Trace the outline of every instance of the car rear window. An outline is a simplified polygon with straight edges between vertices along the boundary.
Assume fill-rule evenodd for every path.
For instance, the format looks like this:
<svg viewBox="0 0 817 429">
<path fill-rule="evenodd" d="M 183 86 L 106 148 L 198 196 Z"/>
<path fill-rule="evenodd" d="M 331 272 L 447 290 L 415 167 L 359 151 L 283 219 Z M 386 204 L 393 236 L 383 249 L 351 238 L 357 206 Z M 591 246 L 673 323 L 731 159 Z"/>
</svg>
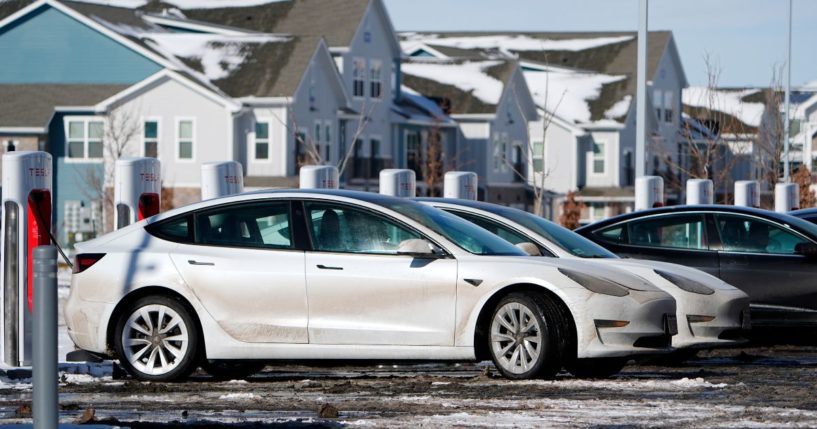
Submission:
<svg viewBox="0 0 817 429">
<path fill-rule="evenodd" d="M 157 237 L 170 241 L 184 243 L 193 243 L 193 238 L 190 217 L 189 215 L 185 216 L 168 219 L 148 226 L 146 229 L 149 233 Z"/>
</svg>

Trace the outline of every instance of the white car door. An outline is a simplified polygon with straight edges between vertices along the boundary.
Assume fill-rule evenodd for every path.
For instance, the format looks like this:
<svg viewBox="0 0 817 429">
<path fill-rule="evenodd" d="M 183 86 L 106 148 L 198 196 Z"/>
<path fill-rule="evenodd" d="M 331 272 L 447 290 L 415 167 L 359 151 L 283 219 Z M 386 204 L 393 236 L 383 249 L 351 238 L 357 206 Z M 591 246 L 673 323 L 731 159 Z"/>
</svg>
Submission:
<svg viewBox="0 0 817 429">
<path fill-rule="evenodd" d="M 290 201 L 268 201 L 227 205 L 195 213 L 196 236 L 194 244 L 180 244 L 170 255 L 185 280 L 207 311 L 228 334 L 240 341 L 258 343 L 308 343 L 307 324 L 308 319 L 304 271 L 304 252 L 295 248 L 290 219 Z"/>
<path fill-rule="evenodd" d="M 398 245 L 402 240 L 422 238 L 418 233 L 394 221 L 373 212 L 341 204 L 306 201 L 304 206 L 314 250 L 306 252 L 306 273 L 309 309 L 309 340 L 314 344 L 370 345 L 421 345 L 454 346 L 457 265 L 456 259 L 424 259 L 397 254 Z"/>
</svg>

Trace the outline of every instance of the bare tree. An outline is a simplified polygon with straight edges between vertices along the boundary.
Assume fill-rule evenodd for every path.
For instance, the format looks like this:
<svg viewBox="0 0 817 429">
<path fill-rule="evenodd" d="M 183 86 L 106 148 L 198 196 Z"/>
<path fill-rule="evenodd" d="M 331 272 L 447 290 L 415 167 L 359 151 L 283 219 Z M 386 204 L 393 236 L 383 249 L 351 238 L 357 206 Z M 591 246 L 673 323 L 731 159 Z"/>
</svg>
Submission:
<svg viewBox="0 0 817 429">
<path fill-rule="evenodd" d="M 567 92 L 563 91 L 552 109 L 547 109 L 549 97 L 549 71 L 545 71 L 545 90 L 543 95 L 542 112 L 542 137 L 541 146 L 537 148 L 531 137 L 529 123 L 516 92 L 516 86 L 512 87 L 518 112 L 525 121 L 526 138 L 523 143 L 522 158 L 517 164 L 513 159 L 509 159 L 505 153 L 502 154 L 504 162 L 517 177 L 531 185 L 533 193 L 534 202 L 533 213 L 539 216 L 544 216 L 545 198 L 548 192 L 545 186 L 546 180 L 552 172 L 547 165 L 545 155 L 546 149 L 547 133 Z M 537 160 L 541 160 L 541 171 L 537 172 L 535 166 Z M 532 175 L 527 174 L 530 168 Z"/>
<path fill-rule="evenodd" d="M 723 202 L 727 202 L 734 182 L 734 170 L 742 162 L 746 162 L 751 155 L 751 141 L 752 129 L 739 118 L 741 112 L 731 110 L 724 99 L 724 92 L 718 87 L 722 70 L 709 56 L 704 56 L 707 74 L 707 86 L 695 103 L 697 107 L 688 107 L 690 117 L 682 119 L 681 134 L 681 150 L 677 159 L 667 152 L 667 147 L 660 142 L 652 141 L 651 148 L 659 157 L 667 168 L 654 173 L 664 178 L 667 188 L 679 191 L 683 188 L 683 179 L 707 179 L 712 180 L 716 193 L 721 193 Z"/>
<path fill-rule="evenodd" d="M 434 197 L 438 197 L 442 194 L 441 189 L 446 165 L 445 156 L 439 124 L 439 120 L 435 119 L 428 133 L 427 142 L 424 160 L 422 164 L 423 177 L 428 187 L 428 196 Z"/>
<path fill-rule="evenodd" d="M 113 189 L 116 160 L 133 152 L 130 148 L 142 131 L 140 122 L 134 109 L 119 107 L 111 110 L 104 115 L 102 166 L 101 170 L 94 168 L 83 169 L 81 180 L 84 186 L 82 190 L 83 196 L 92 202 L 100 200 L 102 207 L 102 231 L 96 231 L 103 233 L 109 232 L 113 229 L 114 195 Z"/>
<path fill-rule="evenodd" d="M 782 90 L 781 78 L 782 74 L 782 66 L 776 66 L 773 70 L 772 78 L 769 88 L 766 89 L 764 94 L 765 108 L 755 145 L 757 150 L 753 159 L 757 173 L 757 177 L 768 185 L 768 190 L 773 190 L 781 175 L 781 166 L 783 159 L 783 146 L 784 124 L 781 116 Z"/>
</svg>

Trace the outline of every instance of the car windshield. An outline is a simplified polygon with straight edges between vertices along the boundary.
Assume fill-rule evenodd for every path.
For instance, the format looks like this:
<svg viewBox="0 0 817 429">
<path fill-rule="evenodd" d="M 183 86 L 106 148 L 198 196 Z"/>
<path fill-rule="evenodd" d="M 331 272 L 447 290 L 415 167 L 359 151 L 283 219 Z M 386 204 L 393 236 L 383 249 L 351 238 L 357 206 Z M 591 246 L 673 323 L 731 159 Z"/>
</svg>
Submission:
<svg viewBox="0 0 817 429">
<path fill-rule="evenodd" d="M 482 228 L 451 214 L 438 209 L 411 201 L 399 200 L 390 200 L 379 202 L 383 206 L 402 214 L 421 224 L 446 238 L 461 248 L 473 254 L 482 255 L 529 256 L 525 252 L 508 242 Z"/>
<path fill-rule="evenodd" d="M 533 214 L 514 209 L 507 209 L 500 208 L 491 211 L 496 214 L 507 218 L 533 231 L 547 239 L 573 255 L 584 258 L 617 258 L 617 256 L 611 252 L 589 240 L 561 226 Z"/>
<path fill-rule="evenodd" d="M 786 214 L 781 216 L 780 222 L 799 229 L 806 234 L 812 239 L 817 239 L 817 225 L 798 217 L 788 214 Z"/>
</svg>

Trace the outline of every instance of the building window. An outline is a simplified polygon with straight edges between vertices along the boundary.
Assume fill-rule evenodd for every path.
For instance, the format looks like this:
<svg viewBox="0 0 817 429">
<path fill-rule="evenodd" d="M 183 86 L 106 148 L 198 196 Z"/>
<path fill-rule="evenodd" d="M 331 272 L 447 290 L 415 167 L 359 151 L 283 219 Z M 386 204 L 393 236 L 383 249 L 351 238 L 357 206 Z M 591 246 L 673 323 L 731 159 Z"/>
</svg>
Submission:
<svg viewBox="0 0 817 429">
<path fill-rule="evenodd" d="M 16 151 L 17 145 L 17 143 L 13 140 L 7 140 L 5 147 L 5 152 L 12 152 Z"/>
<path fill-rule="evenodd" d="M 662 118 L 662 108 L 663 104 L 662 97 L 662 91 L 655 89 L 653 92 L 653 99 L 654 97 L 653 104 L 656 111 L 656 115 L 659 120 L 663 119 Z"/>
<path fill-rule="evenodd" d="M 353 61 L 353 96 L 358 97 L 365 97 L 365 84 L 366 64 L 366 60 L 359 58 L 355 58 Z"/>
<path fill-rule="evenodd" d="M 500 140 L 498 135 L 494 135 L 493 142 L 493 168 L 494 172 L 498 172 L 500 169 L 503 162 L 502 146 L 502 142 Z"/>
<path fill-rule="evenodd" d="M 532 144 L 532 157 L 534 172 L 537 173 L 542 173 L 544 170 L 544 162 L 545 158 L 544 151 L 544 141 L 534 141 Z"/>
<path fill-rule="evenodd" d="M 502 172 L 507 172 L 508 170 L 507 156 L 508 152 L 508 147 L 507 136 L 503 136 L 501 147 L 501 153 L 500 155 L 501 161 L 500 163 Z"/>
<path fill-rule="evenodd" d="M 590 222 L 601 220 L 605 218 L 605 204 L 598 202 L 590 202 L 588 205 L 589 214 L 589 218 Z"/>
<path fill-rule="evenodd" d="M 368 178 L 377 178 L 379 175 L 379 171 L 383 168 L 383 164 L 382 160 L 380 156 L 381 145 L 381 141 L 373 137 L 370 141 L 370 154 L 369 165 Z"/>
<path fill-rule="evenodd" d="M 269 159 L 269 130 L 270 126 L 269 122 L 256 122 L 255 127 L 255 146 L 254 159 L 259 160 L 265 160 Z"/>
<path fill-rule="evenodd" d="M 66 119 L 67 137 L 67 152 L 66 154 L 69 159 L 84 160 L 102 160 L 103 154 L 104 121 L 96 119 L 72 119 Z"/>
<path fill-rule="evenodd" d="M 329 121 L 325 121 L 324 126 L 324 140 L 325 144 L 324 149 L 325 147 L 325 152 L 324 159 L 329 163 L 331 156 L 330 150 L 332 139 L 332 124 L 331 120 Z"/>
<path fill-rule="evenodd" d="M 593 165 L 592 170 L 594 174 L 604 174 L 606 165 L 605 164 L 605 154 L 606 144 L 603 142 L 593 142 Z"/>
<path fill-rule="evenodd" d="M 158 150 L 159 122 L 156 120 L 145 120 L 143 126 L 143 146 L 144 156 L 156 158 L 158 157 Z"/>
<path fill-rule="evenodd" d="M 378 60 L 372 60 L 370 63 L 370 96 L 373 98 L 380 98 L 382 91 L 382 62 Z"/>
<path fill-rule="evenodd" d="M 674 119 L 673 114 L 674 114 L 673 103 L 673 91 L 666 91 L 664 97 L 664 121 L 668 123 L 673 123 Z"/>
<path fill-rule="evenodd" d="M 194 157 L 194 121 L 191 119 L 182 119 L 177 121 L 177 133 L 178 159 L 183 160 L 192 160 Z"/>
</svg>

